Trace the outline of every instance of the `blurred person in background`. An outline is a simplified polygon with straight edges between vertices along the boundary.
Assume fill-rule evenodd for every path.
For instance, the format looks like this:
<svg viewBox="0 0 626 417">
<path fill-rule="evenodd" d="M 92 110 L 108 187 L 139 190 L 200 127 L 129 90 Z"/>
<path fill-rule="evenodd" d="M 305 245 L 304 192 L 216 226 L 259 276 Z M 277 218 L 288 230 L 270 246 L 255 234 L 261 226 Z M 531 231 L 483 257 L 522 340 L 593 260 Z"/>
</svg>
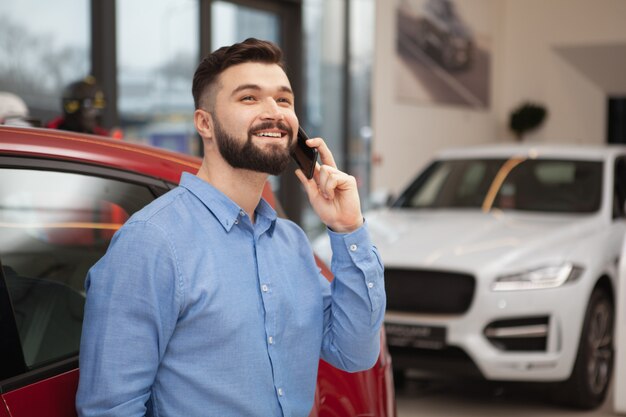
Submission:
<svg viewBox="0 0 626 417">
<path fill-rule="evenodd" d="M 0 124 L 15 126 L 22 126 L 26 127 L 31 126 L 38 126 L 41 124 L 30 117 L 27 105 L 19 96 L 9 92 L 0 92 Z"/>
<path fill-rule="evenodd" d="M 49 122 L 47 126 L 49 128 L 65 130 L 106 136 L 110 135 L 109 131 L 100 125 L 100 118 L 102 111 L 106 105 L 103 92 L 92 75 L 84 78 L 84 79 L 70 83 L 63 91 L 62 100 L 63 115 Z"/>
</svg>

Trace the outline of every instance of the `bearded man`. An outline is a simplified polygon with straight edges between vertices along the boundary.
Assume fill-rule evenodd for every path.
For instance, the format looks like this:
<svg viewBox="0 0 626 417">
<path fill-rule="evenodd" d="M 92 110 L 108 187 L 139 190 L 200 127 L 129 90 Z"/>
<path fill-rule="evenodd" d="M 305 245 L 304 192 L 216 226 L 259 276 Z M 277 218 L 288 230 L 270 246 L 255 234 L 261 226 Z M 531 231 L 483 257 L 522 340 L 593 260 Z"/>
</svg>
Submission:
<svg viewBox="0 0 626 417">
<path fill-rule="evenodd" d="M 195 103 L 194 124 L 204 143 L 203 163 L 197 175 L 183 174 L 179 186 L 133 215 L 116 234 L 105 256 L 91 269 L 86 280 L 87 298 L 80 354 L 80 380 L 76 406 L 80 416 L 130 416 L 241 417 L 308 416 L 313 405 L 319 358 L 341 369 L 352 372 L 370 368 L 376 362 L 380 347 L 380 328 L 385 308 L 383 267 L 363 220 L 355 179 L 337 169 L 332 155 L 321 137 L 308 140 L 307 145 L 318 149 L 321 161 L 311 179 L 296 171 L 315 212 L 328 227 L 333 250 L 332 270 L 336 277 L 330 284 L 320 272 L 304 232 L 293 222 L 280 218 L 261 195 L 269 175 L 278 175 L 287 168 L 299 125 L 294 109 L 294 95 L 282 64 L 280 48 L 269 42 L 252 39 L 210 53 L 197 67 L 192 88 Z"/>
</svg>

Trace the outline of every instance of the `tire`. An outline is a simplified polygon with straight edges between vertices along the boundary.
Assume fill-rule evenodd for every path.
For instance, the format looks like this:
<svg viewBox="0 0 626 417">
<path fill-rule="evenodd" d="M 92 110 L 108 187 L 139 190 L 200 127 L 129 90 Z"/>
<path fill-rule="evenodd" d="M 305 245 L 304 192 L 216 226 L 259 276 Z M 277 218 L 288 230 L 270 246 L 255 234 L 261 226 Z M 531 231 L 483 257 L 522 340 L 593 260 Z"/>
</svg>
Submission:
<svg viewBox="0 0 626 417">
<path fill-rule="evenodd" d="M 584 321 L 576 358 L 572 373 L 564 383 L 557 387 L 555 399 L 560 403 L 567 406 L 580 409 L 593 409 L 598 407 L 604 402 L 611 379 L 614 356 L 614 306 L 611 298 L 607 291 L 597 287 L 593 292 L 586 310 Z"/>
</svg>

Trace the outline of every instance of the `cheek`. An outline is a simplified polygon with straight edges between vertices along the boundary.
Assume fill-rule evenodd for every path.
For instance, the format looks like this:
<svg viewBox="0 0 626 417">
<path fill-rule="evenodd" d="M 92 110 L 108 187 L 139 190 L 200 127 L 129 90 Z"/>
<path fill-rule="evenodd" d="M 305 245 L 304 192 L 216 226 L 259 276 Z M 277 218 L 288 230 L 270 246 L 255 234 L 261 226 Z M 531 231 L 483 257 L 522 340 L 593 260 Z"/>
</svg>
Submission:
<svg viewBox="0 0 626 417">
<path fill-rule="evenodd" d="M 285 119 L 291 128 L 292 127 L 294 138 L 297 132 L 297 128 L 299 124 L 299 121 L 297 117 L 294 112 L 289 112 L 289 113 L 285 115 Z"/>
<path fill-rule="evenodd" d="M 247 133 L 251 123 L 254 119 L 253 115 L 247 114 L 249 112 L 238 110 L 233 110 L 233 111 L 222 113 L 219 118 L 219 122 L 223 130 L 227 133 L 231 135 L 236 136 L 247 135 Z"/>
</svg>

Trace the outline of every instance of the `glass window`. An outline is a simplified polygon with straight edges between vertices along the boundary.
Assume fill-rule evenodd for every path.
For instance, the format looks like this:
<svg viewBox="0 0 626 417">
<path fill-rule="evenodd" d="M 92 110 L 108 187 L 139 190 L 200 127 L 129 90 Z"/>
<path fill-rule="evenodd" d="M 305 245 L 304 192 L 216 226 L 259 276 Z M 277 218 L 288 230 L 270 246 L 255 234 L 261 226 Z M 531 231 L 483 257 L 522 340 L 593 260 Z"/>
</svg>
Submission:
<svg viewBox="0 0 626 417">
<path fill-rule="evenodd" d="M 597 211 L 600 207 L 602 191 L 602 163 L 593 161 L 553 160 L 526 160 L 511 170 L 509 177 L 506 181 L 515 185 L 514 204 L 513 208 L 519 210 L 556 212 L 589 213 Z"/>
<path fill-rule="evenodd" d="M 304 0 L 304 7 L 305 76 L 306 108 L 305 128 L 310 136 L 322 136 L 332 150 L 338 167 L 356 177 L 363 208 L 368 209 L 368 196 L 370 187 L 372 138 L 371 119 L 371 87 L 374 32 L 370 29 L 374 26 L 375 0 L 351 0 L 349 4 L 349 34 L 346 25 L 346 2 L 342 0 Z M 325 228 L 310 211 L 305 217 L 304 227 L 310 237 L 325 232 Z M 345 56 L 344 44 L 347 35 L 349 44 L 349 57 Z M 349 92 L 347 114 L 344 95 L 347 88 Z M 347 65 L 349 79 L 345 78 Z M 343 154 L 347 150 L 349 159 Z"/>
<path fill-rule="evenodd" d="M 434 173 L 427 177 L 418 192 L 414 193 L 410 205 L 416 207 L 424 207 L 433 205 L 444 183 L 447 179 L 451 171 L 451 167 L 444 166 L 432 172 Z"/>
<path fill-rule="evenodd" d="M 84 282 L 88 269 L 104 254 L 115 231 L 136 211 L 155 198 L 148 188 L 113 180 L 68 173 L 11 169 L 2 169 L 0 176 L 0 256 L 16 319 L 26 363 L 29 367 L 35 367 L 56 359 L 76 354 L 79 348 L 84 302 Z"/>
<path fill-rule="evenodd" d="M 400 206 L 419 208 L 496 208 L 529 211 L 581 213 L 596 212 L 600 208 L 602 189 L 602 163 L 594 161 L 519 159 L 486 159 L 484 160 L 456 160 L 440 161 L 434 164 L 420 176 L 400 199 Z"/>
<path fill-rule="evenodd" d="M 344 68 L 343 41 L 345 37 L 344 6 L 344 0 L 304 0 L 304 34 L 305 52 L 304 85 L 306 97 L 306 123 L 304 127 L 310 137 L 320 136 L 325 139 L 340 169 L 345 169 L 342 165 L 344 160 L 342 142 L 344 121 L 343 117 Z"/>
<path fill-rule="evenodd" d="M 362 203 L 366 210 L 369 205 L 369 195 L 371 178 L 372 144 L 371 109 L 372 64 L 374 53 L 374 33 L 371 29 L 374 25 L 375 4 L 374 0 L 352 0 L 350 4 L 350 44 L 349 71 L 350 95 L 348 111 L 349 135 L 348 139 L 349 159 L 349 165 L 346 170 L 356 178 Z"/>
<path fill-rule="evenodd" d="M 346 123 L 344 112 L 345 75 L 344 42 L 346 33 L 344 0 L 304 0 L 303 4 L 304 80 L 304 88 L 306 100 L 305 107 L 306 115 L 300 119 L 309 137 L 323 137 L 332 152 L 339 169 L 346 170 L 344 154 L 344 123 Z M 301 225 L 310 238 L 326 232 L 325 228 L 307 202 L 302 217 Z"/>
<path fill-rule="evenodd" d="M 576 169 L 576 165 L 569 161 L 555 161 L 555 162 L 538 165 L 535 170 L 535 173 L 538 179 L 543 183 L 549 185 L 567 184 L 575 181 Z"/>
<path fill-rule="evenodd" d="M 615 160 L 614 179 L 614 198 L 613 217 L 622 217 L 625 215 L 626 207 L 626 157 L 620 156 Z"/>
<path fill-rule="evenodd" d="M 477 192 L 479 188 L 484 181 L 486 169 L 485 163 L 478 162 L 469 166 L 461 182 L 458 192 L 458 196 L 461 198 L 471 195 Z"/>
<path fill-rule="evenodd" d="M 117 2 L 118 104 L 120 123 L 126 140 L 145 143 L 191 154 L 199 154 L 200 141 L 197 137 L 193 123 L 194 106 L 191 91 L 193 74 L 198 62 L 198 33 L 199 9 L 197 0 L 134 0 Z"/>
<path fill-rule="evenodd" d="M 275 13 L 253 8 L 242 6 L 225 1 L 214 1 L 212 7 L 211 14 L 212 26 L 211 32 L 212 42 L 212 50 L 215 50 L 222 46 L 230 45 L 237 42 L 240 42 L 250 37 L 271 41 L 280 45 L 280 21 L 279 16 Z"/>
<path fill-rule="evenodd" d="M 64 87 L 71 82 L 81 79 L 87 75 L 90 68 L 89 0 L 60 0 L 52 2 L 38 0 L 0 1 L 0 90 L 16 94 L 26 103 L 30 116 L 44 123 L 61 114 L 61 94 Z"/>
</svg>

